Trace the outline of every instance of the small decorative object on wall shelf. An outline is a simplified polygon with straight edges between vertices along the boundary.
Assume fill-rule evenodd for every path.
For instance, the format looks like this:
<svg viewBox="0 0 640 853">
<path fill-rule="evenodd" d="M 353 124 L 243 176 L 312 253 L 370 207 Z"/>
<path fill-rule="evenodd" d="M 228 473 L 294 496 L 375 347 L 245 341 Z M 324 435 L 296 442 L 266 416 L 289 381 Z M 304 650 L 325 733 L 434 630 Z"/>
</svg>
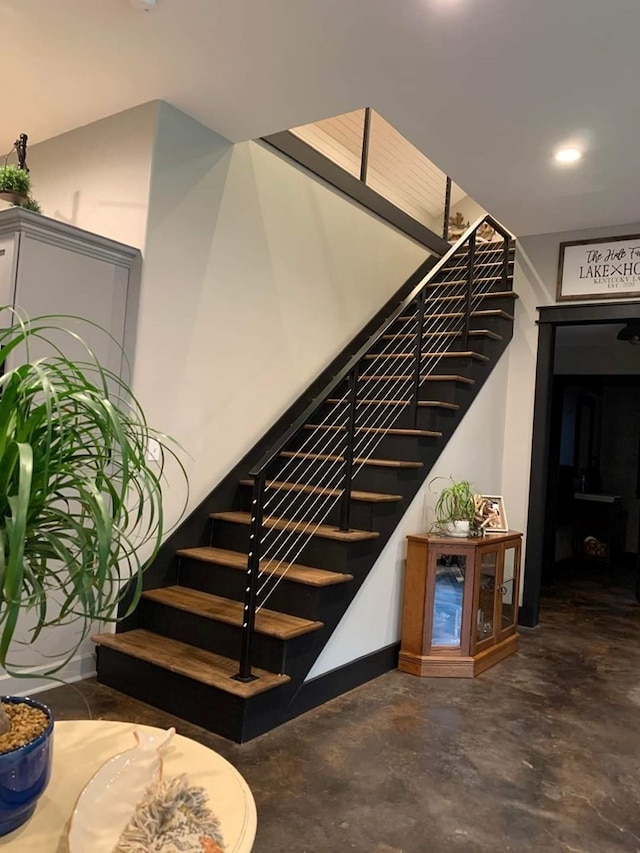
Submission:
<svg viewBox="0 0 640 853">
<path fill-rule="evenodd" d="M 475 506 L 474 521 L 476 527 L 481 534 L 504 533 L 508 531 L 508 526 L 504 504 L 503 496 L 479 495 L 474 496 Z"/>
<path fill-rule="evenodd" d="M 622 299 L 632 296 L 640 295 L 640 235 L 565 242 L 560 244 L 559 266 L 556 299 L 560 301 L 581 300 Z"/>
<path fill-rule="evenodd" d="M 465 480 L 457 482 L 452 478 L 436 477 L 430 481 L 429 486 L 430 491 L 433 483 L 442 480 L 451 484 L 442 489 L 434 508 L 435 519 L 433 527 L 438 531 L 446 535 L 461 538 L 469 537 L 476 512 L 473 488 L 469 482 Z"/>
<path fill-rule="evenodd" d="M 463 216 L 459 211 L 450 217 L 448 225 L 449 225 L 448 240 L 454 242 L 459 239 L 462 235 L 470 226 L 470 222 L 465 220 Z"/>
</svg>

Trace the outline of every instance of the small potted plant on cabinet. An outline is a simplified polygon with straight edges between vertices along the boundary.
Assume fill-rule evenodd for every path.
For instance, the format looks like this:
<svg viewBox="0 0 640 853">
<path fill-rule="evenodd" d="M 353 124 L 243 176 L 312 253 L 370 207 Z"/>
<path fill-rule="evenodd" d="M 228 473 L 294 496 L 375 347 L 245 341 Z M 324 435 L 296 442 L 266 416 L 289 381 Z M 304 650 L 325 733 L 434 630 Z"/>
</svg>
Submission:
<svg viewBox="0 0 640 853">
<path fill-rule="evenodd" d="M 441 491 L 434 508 L 435 519 L 434 526 L 437 530 L 445 535 L 460 538 L 467 538 L 470 534 L 475 514 L 474 490 L 469 481 L 464 480 L 456 482 L 451 476 L 448 480 L 450 484 Z M 448 478 L 436 477 L 430 482 L 429 487 L 438 480 Z"/>
<path fill-rule="evenodd" d="M 66 664 L 96 623 L 117 621 L 119 606 L 127 594 L 127 614 L 135 607 L 142 590 L 142 571 L 153 559 L 161 542 L 164 524 L 161 484 L 165 460 L 172 456 L 182 477 L 185 472 L 168 439 L 149 428 L 137 399 L 121 379 L 98 363 L 88 346 L 82 362 L 66 358 L 60 339 L 62 318 L 41 318 L 24 322 L 13 315 L 0 334 L 5 371 L 0 378 L 0 665 L 9 674 L 27 674 L 12 663 L 12 653 L 17 641 L 35 642 L 42 632 L 75 624 L 77 632 L 64 658 L 44 674 L 51 675 Z M 0 818 L 0 836 L 10 832 L 30 817 L 49 779 L 54 724 L 49 709 L 32 699 L 3 698 L 0 707 Z M 32 358 L 32 345 L 40 346 L 48 341 L 49 357 Z M 151 460 L 150 442 L 159 442 L 160 462 Z M 73 331 L 65 332 L 77 348 L 79 338 Z M 7 369 L 8 360 L 16 365 Z"/>
</svg>

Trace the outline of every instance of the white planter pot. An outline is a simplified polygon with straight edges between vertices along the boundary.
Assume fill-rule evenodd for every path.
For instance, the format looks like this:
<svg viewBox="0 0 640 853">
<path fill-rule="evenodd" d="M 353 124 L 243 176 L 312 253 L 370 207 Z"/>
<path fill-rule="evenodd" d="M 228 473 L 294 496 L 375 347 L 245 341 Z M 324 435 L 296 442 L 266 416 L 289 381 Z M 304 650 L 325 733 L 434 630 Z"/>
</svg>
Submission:
<svg viewBox="0 0 640 853">
<path fill-rule="evenodd" d="M 448 523 L 446 530 L 446 535 L 457 538 L 468 538 L 470 531 L 470 522 L 459 520 Z"/>
</svg>

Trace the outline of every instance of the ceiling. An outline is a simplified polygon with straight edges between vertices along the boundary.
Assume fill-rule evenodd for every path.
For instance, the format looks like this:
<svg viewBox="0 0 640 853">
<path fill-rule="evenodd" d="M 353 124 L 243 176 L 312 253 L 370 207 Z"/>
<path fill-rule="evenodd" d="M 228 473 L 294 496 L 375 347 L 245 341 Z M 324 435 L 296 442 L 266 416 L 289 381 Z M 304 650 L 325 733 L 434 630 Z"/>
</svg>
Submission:
<svg viewBox="0 0 640 853">
<path fill-rule="evenodd" d="M 28 132 L 33 143 L 145 101 L 163 98 L 233 141 L 253 138 L 369 105 L 377 110 L 480 203 L 519 235 L 640 221 L 640 173 L 637 150 L 640 127 L 637 86 L 640 75 L 640 2 L 634 0 L 412 0 L 161 0 L 150 14 L 132 10 L 129 0 L 0 0 L 2 120 L 0 147 L 8 148 L 18 132 Z M 556 145 L 574 142 L 586 148 L 582 162 L 570 167 L 556 167 L 551 155 Z"/>
</svg>

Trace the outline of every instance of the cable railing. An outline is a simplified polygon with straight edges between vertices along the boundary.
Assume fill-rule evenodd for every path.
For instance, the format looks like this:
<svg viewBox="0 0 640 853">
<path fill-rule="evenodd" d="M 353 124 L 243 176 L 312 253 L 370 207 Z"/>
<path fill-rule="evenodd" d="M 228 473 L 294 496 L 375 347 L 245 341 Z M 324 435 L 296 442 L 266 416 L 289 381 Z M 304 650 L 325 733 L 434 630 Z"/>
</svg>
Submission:
<svg viewBox="0 0 640 853">
<path fill-rule="evenodd" d="M 347 534 L 350 530 L 352 482 L 362 468 L 371 461 L 378 446 L 408 410 L 413 428 L 418 426 L 421 391 L 446 353 L 468 351 L 471 316 L 498 281 L 502 291 L 508 291 L 511 235 L 489 215 L 477 221 L 419 283 L 368 342 L 351 359 L 250 472 L 253 482 L 250 511 L 249 540 L 239 680 L 252 680 L 251 663 L 256 614 L 268 602 L 311 539 L 337 507 L 340 522 L 333 529 Z M 487 222 L 503 239 L 478 246 L 477 232 Z"/>
</svg>

